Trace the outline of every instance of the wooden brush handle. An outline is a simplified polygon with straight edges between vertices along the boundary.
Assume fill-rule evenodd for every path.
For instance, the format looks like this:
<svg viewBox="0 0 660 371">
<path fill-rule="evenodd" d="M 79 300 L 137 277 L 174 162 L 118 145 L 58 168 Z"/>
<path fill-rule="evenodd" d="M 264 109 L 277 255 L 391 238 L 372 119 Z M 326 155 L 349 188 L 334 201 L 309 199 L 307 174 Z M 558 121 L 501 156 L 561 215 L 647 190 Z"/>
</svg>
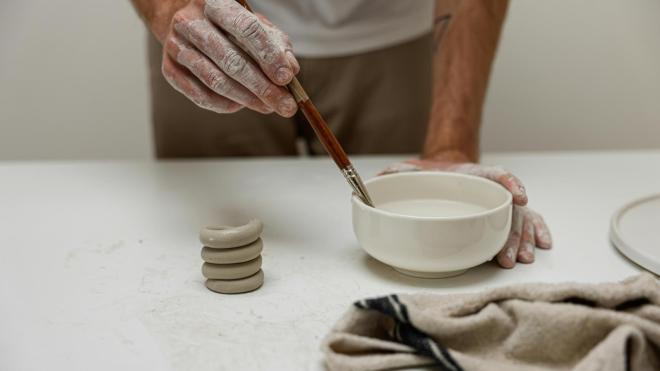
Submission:
<svg viewBox="0 0 660 371">
<path fill-rule="evenodd" d="M 302 87 L 298 80 L 294 77 L 291 82 L 287 86 L 297 102 L 301 110 L 321 143 L 340 169 L 344 169 L 351 164 L 349 159 L 339 142 L 323 118 Z"/>
<path fill-rule="evenodd" d="M 253 12 L 251 8 L 247 2 L 246 0 L 237 0 L 242 6 L 248 10 L 248 11 Z"/>
</svg>

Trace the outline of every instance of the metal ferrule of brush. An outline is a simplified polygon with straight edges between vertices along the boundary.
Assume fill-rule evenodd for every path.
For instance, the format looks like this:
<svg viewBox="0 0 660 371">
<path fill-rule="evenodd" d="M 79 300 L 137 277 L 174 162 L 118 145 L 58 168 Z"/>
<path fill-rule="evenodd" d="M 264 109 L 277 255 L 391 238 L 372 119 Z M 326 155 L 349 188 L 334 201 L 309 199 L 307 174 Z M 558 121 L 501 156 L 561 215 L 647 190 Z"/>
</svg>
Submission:
<svg viewBox="0 0 660 371">
<path fill-rule="evenodd" d="M 366 188 L 359 175 L 356 171 L 353 165 L 349 165 L 342 169 L 342 172 L 346 179 L 352 187 L 359 198 L 366 204 L 373 207 L 373 202 L 367 193 Z"/>
</svg>

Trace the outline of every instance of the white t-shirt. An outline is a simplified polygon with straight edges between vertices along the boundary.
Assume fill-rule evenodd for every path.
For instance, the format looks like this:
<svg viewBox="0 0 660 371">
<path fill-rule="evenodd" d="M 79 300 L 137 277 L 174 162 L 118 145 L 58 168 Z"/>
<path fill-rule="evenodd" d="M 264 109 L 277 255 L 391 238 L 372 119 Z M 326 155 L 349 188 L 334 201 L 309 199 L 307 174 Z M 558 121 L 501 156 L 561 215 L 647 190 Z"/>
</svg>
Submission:
<svg viewBox="0 0 660 371">
<path fill-rule="evenodd" d="M 435 0 L 249 0 L 254 10 L 263 14 L 290 36 L 296 55 L 304 57 L 324 57 L 350 55 L 380 49 L 419 37 L 431 30 Z"/>
</svg>

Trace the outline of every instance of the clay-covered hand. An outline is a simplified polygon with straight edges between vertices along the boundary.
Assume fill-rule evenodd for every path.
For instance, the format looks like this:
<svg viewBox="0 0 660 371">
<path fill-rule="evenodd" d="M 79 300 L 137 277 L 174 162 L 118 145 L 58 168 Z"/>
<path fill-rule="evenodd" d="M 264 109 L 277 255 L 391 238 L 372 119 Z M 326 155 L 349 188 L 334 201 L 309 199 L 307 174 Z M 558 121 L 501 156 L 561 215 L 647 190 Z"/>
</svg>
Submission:
<svg viewBox="0 0 660 371">
<path fill-rule="evenodd" d="M 537 213 L 525 206 L 528 201 L 525 188 L 520 180 L 515 176 L 499 166 L 486 166 L 469 162 L 423 159 L 415 159 L 391 165 L 379 175 L 410 171 L 447 171 L 473 175 L 483 177 L 498 183 L 511 192 L 513 199 L 512 228 L 508 239 L 504 246 L 497 256 L 497 263 L 504 268 L 513 268 L 517 262 L 526 263 L 532 263 L 534 259 L 535 247 L 546 249 L 551 248 L 552 242 L 549 230 L 542 217 Z"/>
<path fill-rule="evenodd" d="M 275 27 L 263 16 L 249 12 L 234 0 L 192 0 L 174 13 L 162 38 L 154 31 L 164 46 L 162 73 L 171 85 L 200 107 L 220 113 L 236 112 L 244 107 L 263 113 L 277 112 L 281 116 L 290 117 L 297 111 L 297 103 L 284 86 L 289 83 L 300 68 L 294 55 L 287 35 Z"/>
<path fill-rule="evenodd" d="M 504 246 L 497 256 L 497 261 L 499 265 L 505 268 L 510 268 L 514 267 L 517 261 L 523 263 L 532 263 L 534 260 L 535 247 L 546 249 L 550 249 L 552 245 L 551 235 L 542 217 L 537 213 L 525 206 L 515 205 L 513 207 L 511 232 Z"/>
</svg>

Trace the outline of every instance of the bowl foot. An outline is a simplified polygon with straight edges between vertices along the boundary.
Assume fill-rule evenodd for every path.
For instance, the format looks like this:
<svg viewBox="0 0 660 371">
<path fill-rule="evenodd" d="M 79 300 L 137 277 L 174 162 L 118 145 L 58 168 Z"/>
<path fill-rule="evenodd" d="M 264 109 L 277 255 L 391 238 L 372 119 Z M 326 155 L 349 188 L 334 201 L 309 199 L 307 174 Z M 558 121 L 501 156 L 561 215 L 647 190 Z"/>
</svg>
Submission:
<svg viewBox="0 0 660 371">
<path fill-rule="evenodd" d="M 446 278 L 460 275 L 466 272 L 467 269 L 452 271 L 442 272 L 424 272 L 409 270 L 395 267 L 391 267 L 395 270 L 400 273 L 405 275 L 410 276 L 421 278 Z"/>
</svg>

